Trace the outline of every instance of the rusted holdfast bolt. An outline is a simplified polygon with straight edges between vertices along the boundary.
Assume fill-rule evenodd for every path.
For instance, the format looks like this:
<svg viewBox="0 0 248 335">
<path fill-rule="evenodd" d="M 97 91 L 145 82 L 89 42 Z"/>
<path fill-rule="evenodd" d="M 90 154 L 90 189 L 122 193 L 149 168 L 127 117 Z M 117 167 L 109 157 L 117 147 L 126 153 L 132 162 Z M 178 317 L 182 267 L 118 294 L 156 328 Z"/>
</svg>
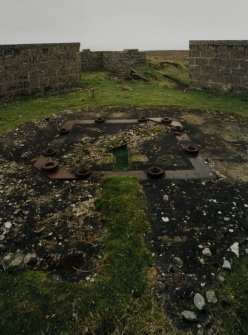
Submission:
<svg viewBox="0 0 248 335">
<path fill-rule="evenodd" d="M 75 173 L 76 176 L 81 179 L 85 179 L 89 177 L 91 175 L 91 171 L 89 169 L 83 168 L 78 168 Z"/>
<path fill-rule="evenodd" d="M 172 121 L 172 119 L 168 117 L 162 117 L 160 122 L 163 124 L 170 124 Z"/>
<path fill-rule="evenodd" d="M 51 171 L 57 169 L 59 164 L 58 163 L 58 162 L 52 160 L 50 161 L 45 162 L 42 166 L 42 169 L 46 171 Z"/>
<path fill-rule="evenodd" d="M 48 148 L 44 150 L 43 149 L 42 154 L 45 156 L 52 156 L 56 155 L 56 151 L 55 150 L 51 148 Z"/>
<path fill-rule="evenodd" d="M 142 117 L 138 119 L 138 122 L 141 123 L 147 122 L 149 120 L 145 117 Z"/>
<path fill-rule="evenodd" d="M 104 123 L 105 121 L 106 120 L 102 117 L 98 117 L 95 119 L 95 123 Z"/>
<path fill-rule="evenodd" d="M 171 128 L 173 132 L 182 132 L 184 129 L 182 125 L 178 125 L 176 126 L 172 126 Z"/>
<path fill-rule="evenodd" d="M 69 133 L 69 129 L 65 128 L 64 129 L 63 127 L 59 129 L 58 132 L 60 135 L 64 135 L 68 133 Z"/>
<path fill-rule="evenodd" d="M 198 147 L 197 146 L 193 144 L 188 144 L 190 145 L 183 145 L 183 150 L 187 153 L 191 155 L 197 155 L 199 151 Z"/>
<path fill-rule="evenodd" d="M 148 167 L 147 174 L 150 178 L 158 179 L 163 177 L 164 175 L 164 170 L 161 168 L 157 166 L 153 166 L 149 168 Z"/>
</svg>

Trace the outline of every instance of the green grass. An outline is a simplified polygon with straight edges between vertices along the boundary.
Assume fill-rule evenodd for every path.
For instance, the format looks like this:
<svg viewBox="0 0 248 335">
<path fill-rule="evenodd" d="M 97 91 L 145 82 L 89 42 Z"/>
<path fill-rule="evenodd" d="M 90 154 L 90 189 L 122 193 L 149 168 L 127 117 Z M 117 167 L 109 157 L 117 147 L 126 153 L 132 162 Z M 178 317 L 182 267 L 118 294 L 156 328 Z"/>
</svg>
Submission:
<svg viewBox="0 0 248 335">
<path fill-rule="evenodd" d="M 106 231 L 103 237 L 103 258 L 99 267 L 99 271 L 93 283 L 84 281 L 77 283 L 71 283 L 63 281 L 56 282 L 51 280 L 47 274 L 41 272 L 27 271 L 11 275 L 0 271 L 0 326 L 1 334 L 15 335 L 20 334 L 32 335 L 39 334 L 68 334 L 106 335 L 110 334 L 119 335 L 145 335 L 179 334 L 176 330 L 169 326 L 153 299 L 151 293 L 151 289 L 147 274 L 151 263 L 151 257 L 144 244 L 143 238 L 145 234 L 149 232 L 149 226 L 145 218 L 144 213 L 142 192 L 138 183 L 134 178 L 122 177 L 112 177 L 104 180 L 101 185 L 101 195 L 96 204 L 99 214 L 106 224 Z"/>
<path fill-rule="evenodd" d="M 248 257 L 242 259 L 235 262 L 232 272 L 227 276 L 227 279 L 223 286 L 219 289 L 218 296 L 219 299 L 225 302 L 224 307 L 223 313 L 222 317 L 224 322 L 221 326 L 219 324 L 216 328 L 219 332 L 219 334 L 228 335 L 248 335 Z"/>
<path fill-rule="evenodd" d="M 146 67 L 143 71 L 150 71 L 150 82 L 146 83 L 142 82 L 129 81 L 121 82 L 114 80 L 109 73 L 103 72 L 82 73 L 82 90 L 60 94 L 55 94 L 40 98 L 21 99 L 11 102 L 5 104 L 0 107 L 0 133 L 3 133 L 19 125 L 28 121 L 45 117 L 69 109 L 79 109 L 87 107 L 116 106 L 136 106 L 140 107 L 159 106 L 171 106 L 181 108 L 192 108 L 210 111 L 219 111 L 235 115 L 245 120 L 248 120 L 248 97 L 237 96 L 229 94 L 192 91 L 185 91 L 173 88 L 173 84 L 170 79 L 165 79 L 162 72 L 150 67 Z M 178 72 L 176 75 L 170 72 L 170 76 L 175 76 L 180 79 L 182 83 L 188 80 L 182 78 L 187 73 L 183 69 L 181 80 Z M 92 90 L 96 92 L 92 98 Z"/>
</svg>

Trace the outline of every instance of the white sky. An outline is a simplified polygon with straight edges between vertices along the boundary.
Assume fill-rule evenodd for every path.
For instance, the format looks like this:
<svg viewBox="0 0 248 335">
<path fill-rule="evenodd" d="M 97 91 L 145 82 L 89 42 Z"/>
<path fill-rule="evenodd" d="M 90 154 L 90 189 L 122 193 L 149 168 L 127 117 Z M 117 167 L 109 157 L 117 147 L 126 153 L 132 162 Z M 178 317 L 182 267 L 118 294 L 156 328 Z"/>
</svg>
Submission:
<svg viewBox="0 0 248 335">
<path fill-rule="evenodd" d="M 0 0 L 0 44 L 67 42 L 81 42 L 81 49 L 88 48 L 95 50 L 121 50 L 125 48 L 138 48 L 142 50 L 173 49 L 188 49 L 188 41 L 194 39 L 248 39 L 248 0 L 109 0 Z"/>
</svg>

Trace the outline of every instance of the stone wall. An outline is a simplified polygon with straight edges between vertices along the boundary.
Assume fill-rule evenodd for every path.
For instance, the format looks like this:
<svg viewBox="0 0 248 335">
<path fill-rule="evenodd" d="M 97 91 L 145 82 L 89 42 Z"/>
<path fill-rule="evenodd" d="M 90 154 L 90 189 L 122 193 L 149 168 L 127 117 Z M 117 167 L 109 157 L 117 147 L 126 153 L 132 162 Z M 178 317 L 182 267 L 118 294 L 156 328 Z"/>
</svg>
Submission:
<svg viewBox="0 0 248 335">
<path fill-rule="evenodd" d="M 23 96 L 52 91 L 61 91 L 78 87 L 80 86 L 81 65 L 80 52 L 80 43 L 62 43 L 58 44 L 41 44 L 19 45 L 0 45 L 0 98 L 4 97 L 9 98 L 17 96 Z"/>
<path fill-rule="evenodd" d="M 232 91 L 242 93 L 248 93 L 248 40 L 238 41 L 230 41 L 190 41 L 189 70 L 190 68 L 190 87 L 196 89 L 205 89 L 225 91 Z"/>
<path fill-rule="evenodd" d="M 146 56 L 144 52 L 141 52 L 137 49 L 127 49 L 123 51 L 99 51 L 93 52 L 88 49 L 86 49 L 81 52 L 81 62 L 82 68 L 81 66 L 82 71 L 92 71 L 107 70 L 112 72 L 118 75 L 119 77 L 124 78 L 129 77 L 130 69 L 135 68 L 146 63 Z"/>
</svg>

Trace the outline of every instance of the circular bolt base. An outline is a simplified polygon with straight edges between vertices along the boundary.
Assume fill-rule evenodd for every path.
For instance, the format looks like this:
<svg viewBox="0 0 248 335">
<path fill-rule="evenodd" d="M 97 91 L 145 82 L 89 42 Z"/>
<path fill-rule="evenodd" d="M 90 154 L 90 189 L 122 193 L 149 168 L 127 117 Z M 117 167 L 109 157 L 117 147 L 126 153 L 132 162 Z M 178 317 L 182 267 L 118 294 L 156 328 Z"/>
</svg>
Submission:
<svg viewBox="0 0 248 335">
<path fill-rule="evenodd" d="M 143 123 L 148 121 L 146 117 L 142 117 L 138 119 L 138 121 L 139 123 Z"/>
<path fill-rule="evenodd" d="M 172 120 L 172 119 L 168 117 L 165 117 L 161 118 L 161 123 L 164 124 L 171 124 Z"/>
<path fill-rule="evenodd" d="M 154 166 L 150 167 L 147 171 L 147 175 L 152 178 L 157 179 L 162 178 L 164 175 L 165 174 L 163 169 L 157 166 Z"/>
<path fill-rule="evenodd" d="M 184 130 L 183 126 L 179 125 L 177 126 L 172 126 L 171 128 L 173 132 L 182 132 Z"/>
<path fill-rule="evenodd" d="M 86 179 L 87 178 L 91 175 L 91 171 L 88 169 L 82 168 L 80 168 L 76 170 L 75 174 L 78 178 L 82 179 Z"/>
<path fill-rule="evenodd" d="M 56 151 L 55 150 L 51 148 L 48 148 L 43 151 L 42 152 L 43 155 L 46 156 L 52 156 L 56 155 Z"/>
<path fill-rule="evenodd" d="M 65 128 L 60 128 L 58 131 L 59 134 L 64 135 L 70 132 L 69 131 L 69 130 Z"/>
<path fill-rule="evenodd" d="M 95 123 L 104 123 L 105 121 L 106 120 L 102 117 L 98 117 L 95 119 Z"/>
<path fill-rule="evenodd" d="M 58 162 L 54 161 L 47 161 L 47 162 L 43 164 L 42 169 L 46 171 L 50 171 L 55 170 L 58 166 Z"/>
<path fill-rule="evenodd" d="M 199 151 L 198 147 L 195 145 L 191 144 L 189 145 L 184 145 L 183 148 L 185 152 L 191 155 L 197 155 Z"/>
</svg>

